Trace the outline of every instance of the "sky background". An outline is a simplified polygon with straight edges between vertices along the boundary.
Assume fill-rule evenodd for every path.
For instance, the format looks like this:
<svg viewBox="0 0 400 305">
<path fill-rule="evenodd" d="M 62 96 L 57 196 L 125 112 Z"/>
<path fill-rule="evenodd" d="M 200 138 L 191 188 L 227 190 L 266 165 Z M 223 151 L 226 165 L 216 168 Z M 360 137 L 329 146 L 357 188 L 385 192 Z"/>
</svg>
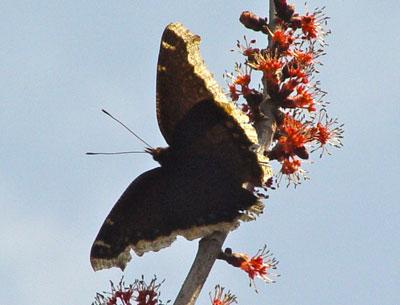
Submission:
<svg viewBox="0 0 400 305">
<path fill-rule="evenodd" d="M 148 155 L 101 156 L 87 157 L 85 151 L 141 150 L 143 145 L 99 111 L 103 107 L 117 116 L 154 146 L 166 145 L 157 126 L 155 111 L 155 91 L 156 65 L 162 31 L 171 21 L 179 21 L 202 37 L 201 51 L 207 65 L 221 84 L 225 84 L 222 76 L 225 70 L 232 70 L 238 55 L 229 51 L 243 35 L 263 39 L 255 33 L 246 31 L 237 20 L 242 10 L 251 10 L 260 15 L 268 15 L 267 1 L 6 1 L 0 3 L 0 209 L 2 217 L 0 224 L 0 298 L 2 304 L 75 305 L 91 303 L 97 291 L 108 290 L 110 280 L 118 281 L 122 274 L 117 268 L 94 273 L 89 262 L 90 247 L 105 217 L 126 186 L 139 174 L 157 165 Z M 245 224 L 229 235 L 225 245 L 252 255 L 266 243 L 280 261 L 278 272 L 282 275 L 276 284 L 268 285 L 258 282 L 259 294 L 250 288 L 245 274 L 221 261 L 217 261 L 197 304 L 209 304 L 208 292 L 218 283 L 232 290 L 242 305 L 351 305 L 400 305 L 400 271 L 399 136 L 400 37 L 397 32 L 400 3 L 396 1 L 310 1 L 306 4 L 311 8 L 326 5 L 332 31 L 320 78 L 330 100 L 329 113 L 345 123 L 344 148 L 321 160 L 309 165 L 311 179 L 296 189 L 283 187 L 271 193 L 264 214 L 257 221 Z M 162 300 L 174 299 L 195 255 L 198 244 L 181 238 L 170 247 L 159 252 L 133 258 L 124 275 L 128 282 L 144 274 L 149 281 L 153 274 L 166 281 L 162 288 Z M 303 9 L 303 2 L 296 1 L 297 8 Z"/>
</svg>

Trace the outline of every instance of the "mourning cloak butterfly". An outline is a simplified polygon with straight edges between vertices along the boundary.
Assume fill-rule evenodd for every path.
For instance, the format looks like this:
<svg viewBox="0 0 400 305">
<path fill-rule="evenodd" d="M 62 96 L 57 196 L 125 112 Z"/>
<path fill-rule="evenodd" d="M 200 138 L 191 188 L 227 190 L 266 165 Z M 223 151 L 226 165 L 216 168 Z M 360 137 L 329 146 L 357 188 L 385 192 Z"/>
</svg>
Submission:
<svg viewBox="0 0 400 305">
<path fill-rule="evenodd" d="M 95 270 L 116 266 L 124 269 L 131 258 L 130 248 L 140 256 L 149 251 L 156 251 L 168 246 L 180 235 L 190 240 L 205 236 L 215 231 L 227 232 L 237 227 L 240 220 L 251 220 L 262 211 L 263 205 L 252 192 L 243 187 L 246 184 L 259 187 L 270 173 L 262 164 L 253 148 L 256 137 L 255 132 L 249 124 L 245 124 L 245 117 L 231 105 L 205 66 L 199 52 L 200 37 L 191 33 L 178 23 L 168 25 L 163 34 L 160 49 L 157 71 L 157 116 L 160 129 L 168 144 L 168 148 L 147 149 L 161 166 L 144 173 L 133 181 L 119 199 L 104 222 L 91 249 L 91 264 Z"/>
</svg>

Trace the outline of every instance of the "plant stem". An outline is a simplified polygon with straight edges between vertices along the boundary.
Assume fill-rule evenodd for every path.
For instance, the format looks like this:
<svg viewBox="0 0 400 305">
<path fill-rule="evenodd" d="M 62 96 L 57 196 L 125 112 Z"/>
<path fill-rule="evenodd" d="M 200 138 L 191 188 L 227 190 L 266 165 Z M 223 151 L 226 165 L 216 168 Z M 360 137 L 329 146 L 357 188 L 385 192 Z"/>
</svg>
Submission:
<svg viewBox="0 0 400 305">
<path fill-rule="evenodd" d="M 199 247 L 195 259 L 187 276 L 183 284 L 173 305 L 194 305 L 208 276 L 215 261 L 221 252 L 222 246 L 228 234 L 227 232 L 215 232 L 210 235 L 201 239 L 199 242 Z M 274 0 L 269 0 L 269 25 L 272 31 L 274 27 L 275 9 Z M 273 125 L 274 122 L 268 122 L 267 125 Z M 271 42 L 270 37 L 269 39 L 269 45 Z M 271 133 L 275 132 L 271 129 Z M 270 116 L 273 116 L 271 112 Z"/>
<path fill-rule="evenodd" d="M 199 246 L 197 254 L 190 270 L 173 305 L 194 305 L 209 274 L 214 263 L 221 251 L 222 246 L 226 238 L 228 233 L 224 232 L 215 232 L 210 235 L 201 239 L 199 242 Z"/>
</svg>

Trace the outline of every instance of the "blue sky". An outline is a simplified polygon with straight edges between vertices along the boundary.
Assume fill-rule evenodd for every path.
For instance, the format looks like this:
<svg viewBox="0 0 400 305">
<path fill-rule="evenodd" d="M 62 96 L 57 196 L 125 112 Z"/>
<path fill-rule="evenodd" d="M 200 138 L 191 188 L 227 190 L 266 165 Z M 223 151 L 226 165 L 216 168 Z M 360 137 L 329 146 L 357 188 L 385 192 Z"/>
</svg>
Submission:
<svg viewBox="0 0 400 305">
<path fill-rule="evenodd" d="M 0 224 L 1 258 L 0 262 L 1 302 L 5 304 L 91 304 L 96 291 L 108 289 L 108 279 L 118 281 L 122 273 L 116 269 L 93 273 L 89 263 L 89 249 L 106 215 L 127 185 L 140 173 L 156 166 L 149 155 L 129 155 L 113 157 L 86 157 L 83 152 L 143 149 L 142 145 L 100 112 L 102 107 L 116 115 L 155 147 L 166 145 L 157 126 L 155 111 L 155 88 L 156 64 L 161 34 L 165 26 L 172 21 L 180 21 L 202 37 L 201 50 L 208 66 L 223 86 L 223 71 L 231 70 L 238 57 L 229 51 L 244 34 L 251 37 L 237 21 L 241 10 L 251 10 L 261 15 L 267 15 L 267 1 L 6 1 L 0 4 L 0 146 L 0 203 L 3 219 Z M 345 123 L 345 147 L 340 151 L 309 165 L 311 180 L 296 189 L 282 187 L 270 195 L 264 215 L 255 222 L 244 224 L 229 236 L 225 246 L 252 254 L 266 242 L 280 261 L 278 283 L 271 285 L 258 284 L 259 295 L 249 288 L 246 275 L 222 262 L 217 262 L 197 304 L 208 304 L 208 292 L 218 282 L 238 295 L 239 304 L 304 305 L 331 304 L 400 305 L 398 289 L 400 285 L 400 209 L 397 191 L 399 186 L 399 94 L 400 38 L 396 31 L 400 5 L 398 1 L 308 1 L 309 8 L 327 5 L 332 33 L 320 77 L 323 88 L 327 90 L 331 114 Z M 198 243 L 179 239 L 170 248 L 133 259 L 125 273 L 127 281 L 143 274 L 149 279 L 155 274 L 166 281 L 162 288 L 163 299 L 174 299 L 195 255 Z M 302 2 L 296 2 L 298 9 L 303 7 Z"/>
</svg>

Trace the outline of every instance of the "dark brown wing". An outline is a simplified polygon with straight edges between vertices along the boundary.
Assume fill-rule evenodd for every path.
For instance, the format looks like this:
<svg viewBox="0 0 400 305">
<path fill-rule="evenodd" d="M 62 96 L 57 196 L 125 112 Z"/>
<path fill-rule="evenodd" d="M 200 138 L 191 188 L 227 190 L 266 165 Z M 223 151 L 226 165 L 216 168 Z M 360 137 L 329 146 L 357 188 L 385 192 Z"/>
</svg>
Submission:
<svg viewBox="0 0 400 305">
<path fill-rule="evenodd" d="M 216 230 L 230 231 L 235 227 L 244 210 L 255 203 L 256 197 L 231 178 L 219 164 L 210 164 L 209 159 L 207 162 L 199 160 L 197 161 L 184 160 L 174 168 L 170 167 L 155 168 L 139 176 L 126 190 L 113 208 L 103 224 L 96 238 L 91 250 L 91 264 L 95 270 L 116 266 L 124 269 L 127 263 L 131 258 L 129 252 L 132 248 L 139 256 L 148 251 L 156 251 L 168 246 L 175 240 L 177 235 L 181 235 L 190 240 L 207 235 Z"/>
<path fill-rule="evenodd" d="M 175 132 L 177 124 L 186 116 L 190 109 L 202 101 L 209 100 L 218 105 L 233 122 L 235 134 L 238 130 L 237 126 L 239 126 L 241 138 L 246 138 L 247 142 L 257 143 L 257 135 L 254 129 L 248 122 L 248 118 L 234 107 L 227 98 L 205 65 L 199 51 L 200 37 L 192 33 L 180 23 L 171 23 L 166 28 L 162 36 L 159 54 L 157 70 L 157 115 L 159 127 L 167 143 L 171 146 L 173 141 L 173 136 Z M 271 175 L 271 171 L 264 156 L 259 154 L 254 154 L 260 162 L 262 160 L 263 181 L 266 181 Z M 213 136 L 213 133 L 226 132 L 230 132 L 225 129 L 221 131 L 217 128 L 210 132 L 209 136 L 214 143 L 218 138 Z"/>
<path fill-rule="evenodd" d="M 139 256 L 148 251 L 156 251 L 169 245 L 174 241 L 177 235 L 181 235 L 191 240 L 207 235 L 214 231 L 228 231 L 238 226 L 239 220 L 249 220 L 262 211 L 262 205 L 253 194 L 242 187 L 244 183 L 260 185 L 267 174 L 259 162 L 259 156 L 250 148 L 253 144 L 249 139 L 256 139 L 255 131 L 246 123 L 247 119 L 230 104 L 204 65 L 198 50 L 200 38 L 186 30 L 181 24 L 171 24 L 165 30 L 161 44 L 157 80 L 157 114 L 160 128 L 170 148 L 164 151 L 163 166 L 144 173 L 133 181 L 118 201 L 103 224 L 91 250 L 91 262 L 95 270 L 117 266 L 123 269 L 130 258 L 129 250 L 133 249 Z"/>
</svg>

